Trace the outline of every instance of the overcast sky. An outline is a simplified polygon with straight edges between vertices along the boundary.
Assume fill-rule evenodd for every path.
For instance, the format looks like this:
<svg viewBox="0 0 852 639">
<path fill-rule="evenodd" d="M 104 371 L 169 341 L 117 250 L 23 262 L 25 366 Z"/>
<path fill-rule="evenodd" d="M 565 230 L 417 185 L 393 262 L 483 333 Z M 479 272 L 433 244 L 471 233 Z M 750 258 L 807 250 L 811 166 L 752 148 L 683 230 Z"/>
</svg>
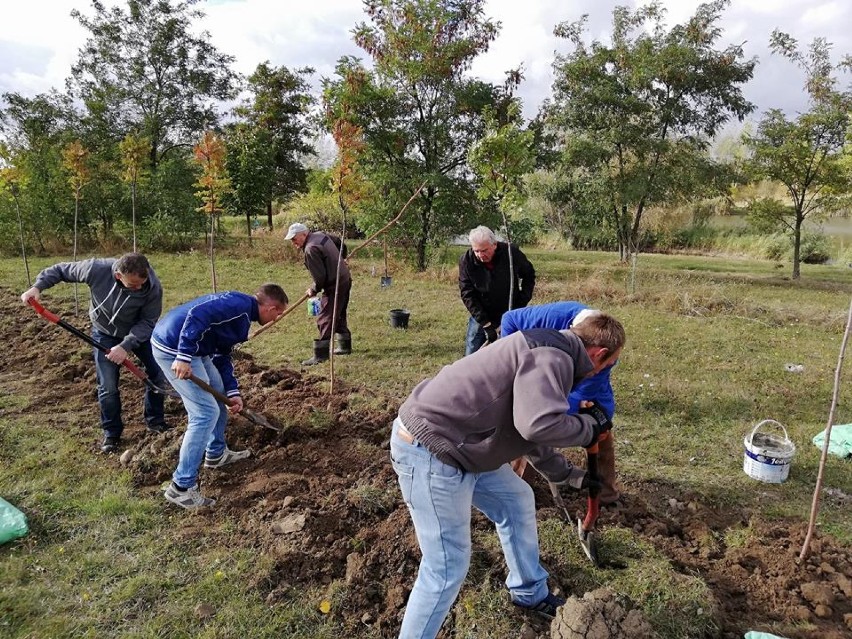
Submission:
<svg viewBox="0 0 852 639">
<path fill-rule="evenodd" d="M 352 26 L 365 19 L 360 0 L 208 0 L 197 5 L 207 14 L 202 24 L 220 50 L 236 57 L 235 69 L 247 75 L 263 60 L 293 68 L 311 65 L 319 77 L 332 75 L 335 62 L 341 55 L 364 55 L 351 41 Z M 848 0 L 734 0 L 722 18 L 723 43 L 743 43 L 747 57 L 757 56 L 759 63 L 753 80 L 745 89 L 747 97 L 762 110 L 779 107 L 791 114 L 806 108 L 801 76 L 790 62 L 768 53 L 768 36 L 775 27 L 788 32 L 804 44 L 819 36 L 833 43 L 836 59 L 852 51 L 852 2 Z M 637 4 L 632 0 L 488 0 L 486 14 L 503 25 L 489 52 L 476 61 L 472 72 L 482 79 L 502 83 L 505 70 L 522 65 L 526 79 L 519 90 L 527 117 L 533 117 L 541 101 L 550 94 L 554 51 L 568 52 L 568 43 L 552 36 L 555 23 L 575 20 L 587 12 L 592 37 L 604 39 L 611 30 L 611 10 L 616 4 Z M 61 90 L 87 34 L 69 15 L 73 7 L 88 15 L 94 14 L 89 0 L 5 0 L 0 25 L 0 93 L 13 91 L 29 96 L 55 88 Z M 669 26 L 686 20 L 700 3 L 696 0 L 666 0 Z M 115 0 L 101 0 L 108 6 L 120 3 Z"/>
</svg>

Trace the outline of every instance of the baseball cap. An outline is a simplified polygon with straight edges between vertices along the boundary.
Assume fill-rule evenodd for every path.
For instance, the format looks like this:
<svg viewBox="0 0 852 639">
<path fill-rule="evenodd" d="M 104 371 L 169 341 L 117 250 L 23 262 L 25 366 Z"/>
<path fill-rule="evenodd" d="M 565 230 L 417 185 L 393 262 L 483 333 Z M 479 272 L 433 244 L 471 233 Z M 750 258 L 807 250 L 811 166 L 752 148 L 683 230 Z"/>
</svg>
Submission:
<svg viewBox="0 0 852 639">
<path fill-rule="evenodd" d="M 301 223 L 297 222 L 290 225 L 290 226 L 284 240 L 292 240 L 298 233 L 307 232 L 309 231 L 308 227 Z"/>
</svg>

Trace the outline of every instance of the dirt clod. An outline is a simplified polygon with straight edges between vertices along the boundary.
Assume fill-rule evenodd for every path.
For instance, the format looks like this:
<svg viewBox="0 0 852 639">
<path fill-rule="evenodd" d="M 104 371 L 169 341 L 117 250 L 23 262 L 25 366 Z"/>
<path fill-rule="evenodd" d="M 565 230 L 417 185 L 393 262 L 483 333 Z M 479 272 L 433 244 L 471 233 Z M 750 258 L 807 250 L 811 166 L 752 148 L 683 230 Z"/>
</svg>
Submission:
<svg viewBox="0 0 852 639">
<path fill-rule="evenodd" d="M 551 625 L 551 639 L 655 639 L 656 635 L 647 620 L 640 611 L 632 608 L 625 599 L 620 597 L 611 590 L 602 588 L 585 594 L 582 598 L 572 597 L 561 607 Z"/>
</svg>

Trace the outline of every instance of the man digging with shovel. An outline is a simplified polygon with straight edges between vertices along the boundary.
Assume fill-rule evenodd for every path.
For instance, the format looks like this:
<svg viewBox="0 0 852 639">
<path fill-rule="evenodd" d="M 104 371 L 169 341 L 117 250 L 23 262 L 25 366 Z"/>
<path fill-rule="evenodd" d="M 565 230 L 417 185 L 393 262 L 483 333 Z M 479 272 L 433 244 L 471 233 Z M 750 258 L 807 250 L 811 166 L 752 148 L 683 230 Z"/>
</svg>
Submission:
<svg viewBox="0 0 852 639">
<path fill-rule="evenodd" d="M 152 337 L 154 357 L 168 379 L 181 396 L 188 415 L 187 429 L 181 444 L 178 463 L 165 494 L 166 500 L 189 510 L 215 505 L 215 500 L 201 495 L 197 482 L 199 468 L 203 462 L 206 468 L 218 469 L 251 456 L 251 450 L 235 451 L 228 448 L 225 439 L 225 430 L 229 411 L 237 413 L 244 409 L 231 359 L 231 351 L 234 345 L 248 340 L 251 321 L 256 321 L 263 325 L 276 319 L 287 307 L 288 299 L 282 288 L 275 284 L 263 284 L 253 296 L 235 291 L 212 294 L 199 297 L 171 310 L 156 324 Z M 195 380 L 199 380 L 230 400 L 230 404 L 226 406 Z"/>
<path fill-rule="evenodd" d="M 40 299 L 41 292 L 60 282 L 88 284 L 90 291 L 89 315 L 92 325 L 91 338 L 104 349 L 93 350 L 98 383 L 98 398 L 104 435 L 101 450 L 108 454 L 118 450 L 124 426 L 121 413 L 121 402 L 118 385 L 120 368 L 131 351 L 139 358 L 153 384 L 146 387 L 144 398 L 144 417 L 148 431 L 162 433 L 169 428 L 164 417 L 164 395 L 153 390 L 154 384 L 164 386 L 163 377 L 153 358 L 150 340 L 152 331 L 162 309 L 162 287 L 144 254 L 129 253 L 118 258 L 96 259 L 59 263 L 45 269 L 39 274 L 33 286 L 21 295 L 21 300 L 26 304 Z"/>
<path fill-rule="evenodd" d="M 580 414 L 567 414 L 567 398 L 574 384 L 616 362 L 626 341 L 623 326 L 610 315 L 597 314 L 567 330 L 540 329 L 518 332 L 445 367 L 433 378 L 419 383 L 401 407 L 392 428 L 391 460 L 414 525 L 422 555 L 419 571 L 409 598 L 399 636 L 403 639 L 434 639 L 464 583 L 471 556 L 471 507 L 477 508 L 495 523 L 508 569 L 507 583 L 513 604 L 551 619 L 565 600 L 549 592 L 546 570 L 540 565 L 533 489 L 513 471 L 508 462 L 526 456 L 535 469 L 566 493 L 591 487 L 586 471 L 573 467 L 556 447 L 590 446 L 612 426 L 604 411 L 595 406 L 580 409 Z"/>
</svg>

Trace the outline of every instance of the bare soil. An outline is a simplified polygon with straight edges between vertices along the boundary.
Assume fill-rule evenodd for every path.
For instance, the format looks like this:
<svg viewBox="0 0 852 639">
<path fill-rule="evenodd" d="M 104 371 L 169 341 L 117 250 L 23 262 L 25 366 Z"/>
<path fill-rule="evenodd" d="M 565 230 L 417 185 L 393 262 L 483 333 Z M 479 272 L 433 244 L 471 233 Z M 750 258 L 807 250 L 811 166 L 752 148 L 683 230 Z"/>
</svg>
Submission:
<svg viewBox="0 0 852 639">
<path fill-rule="evenodd" d="M 274 569 L 256 575 L 256 585 L 271 606 L 308 587 L 322 587 L 343 579 L 347 584 L 345 600 L 334 612 L 354 637 L 370 628 L 382 636 L 395 637 L 420 556 L 409 517 L 399 495 L 387 451 L 390 428 L 400 397 L 376 409 L 353 408 L 349 403 L 354 389 L 339 381 L 332 395 L 324 378 L 285 368 L 267 368 L 239 351 L 235 357 L 236 371 L 248 406 L 284 429 L 280 433 L 235 417 L 229 426 L 229 445 L 235 449 L 252 448 L 253 458 L 221 471 L 201 470 L 203 492 L 220 500 L 214 509 L 188 518 L 175 534 L 189 537 L 214 528 L 223 513 L 239 523 L 235 541 L 275 557 Z M 715 510 L 702 504 L 701 495 L 683 493 L 676 485 L 625 479 L 628 507 L 603 515 L 606 525 L 630 527 L 666 555 L 676 571 L 702 577 L 715 596 L 721 638 L 742 637 L 746 630 L 784 627 L 789 639 L 838 639 L 852 636 L 852 552 L 829 537 L 816 535 L 810 557 L 801 566 L 797 561 L 806 526 L 799 521 L 761 521 L 747 511 Z M 0 289 L 0 325 L 7 347 L 0 350 L 0 392 L 31 396 L 30 415 L 36 412 L 43 427 L 68 429 L 94 455 L 101 455 L 94 368 L 88 346 L 59 327 L 42 320 L 7 289 Z M 162 436 L 146 432 L 141 417 L 141 384 L 129 374 L 121 375 L 126 418 L 124 463 L 118 455 L 104 456 L 104 463 L 128 466 L 140 491 L 155 495 L 172 474 L 185 421 L 182 404 L 167 400 L 167 417 L 176 428 Z M 507 603 L 505 615 L 516 615 L 526 637 L 550 637 L 549 624 L 528 618 Z M 557 516 L 543 480 L 527 476 L 537 494 L 540 520 Z M 741 546 L 725 547 L 725 531 L 748 525 L 755 531 Z M 77 319 L 66 305 L 52 309 L 83 330 L 89 330 L 84 311 Z M 483 549 L 493 562 L 495 583 L 505 578 L 500 552 Z M 86 424 L 74 423 L 68 415 L 90 408 L 91 418 Z M 487 531 L 488 521 L 475 516 L 474 527 Z M 563 619 L 560 632 L 572 624 Z"/>
</svg>

